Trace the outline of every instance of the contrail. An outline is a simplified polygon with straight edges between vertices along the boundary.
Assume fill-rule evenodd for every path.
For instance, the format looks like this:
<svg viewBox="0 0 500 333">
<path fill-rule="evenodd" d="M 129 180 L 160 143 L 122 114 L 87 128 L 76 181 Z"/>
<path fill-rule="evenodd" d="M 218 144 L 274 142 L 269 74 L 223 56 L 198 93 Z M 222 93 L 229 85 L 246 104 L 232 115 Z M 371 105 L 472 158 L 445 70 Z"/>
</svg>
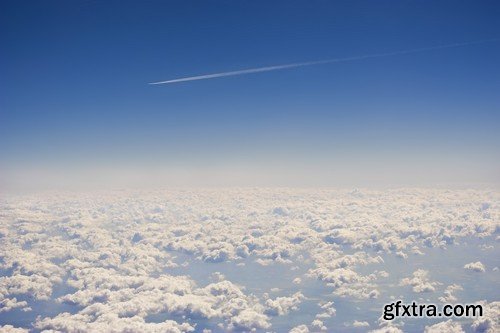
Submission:
<svg viewBox="0 0 500 333">
<path fill-rule="evenodd" d="M 337 58 L 314 61 L 302 62 L 270 66 L 246 69 L 217 73 L 194 76 L 149 83 L 151 85 L 169 84 L 182 82 L 202 80 L 224 77 L 242 75 L 256 73 L 273 71 L 301 67 L 333 63 L 346 62 L 374 58 L 393 56 L 416 53 L 427 51 L 473 45 L 500 41 L 500 37 L 495 39 L 492 39 L 450 44 L 397 51 L 384 53 L 380 53 L 342 58 Z"/>
</svg>

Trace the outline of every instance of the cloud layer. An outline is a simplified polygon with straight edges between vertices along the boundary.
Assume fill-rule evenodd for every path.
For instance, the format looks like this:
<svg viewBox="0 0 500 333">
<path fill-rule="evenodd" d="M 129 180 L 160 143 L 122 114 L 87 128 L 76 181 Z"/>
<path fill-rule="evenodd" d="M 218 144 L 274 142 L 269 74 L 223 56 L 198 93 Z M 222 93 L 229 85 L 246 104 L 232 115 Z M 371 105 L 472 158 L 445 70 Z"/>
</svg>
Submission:
<svg viewBox="0 0 500 333">
<path fill-rule="evenodd" d="M 14 326 L 9 318 L 16 313 L 34 314 L 32 325 L 36 330 L 72 332 L 81 331 L 150 332 L 235 331 L 273 331 L 276 318 L 290 316 L 314 308 L 311 319 L 288 328 L 295 332 L 330 330 L 331 317 L 342 324 L 344 329 L 371 328 L 385 332 L 399 331 L 399 327 L 360 318 L 348 319 L 332 299 L 366 303 L 397 296 L 388 291 L 387 282 L 397 273 L 384 267 L 386 259 L 397 260 L 403 268 L 408 258 L 418 257 L 430 249 L 445 250 L 472 239 L 478 242 L 499 239 L 500 195 L 492 191 L 408 189 L 380 191 L 358 191 L 267 189 L 233 189 L 229 190 L 124 191 L 85 193 L 47 193 L 35 195 L 7 195 L 2 199 L 0 209 L 0 314 L 1 332 L 29 329 Z M 424 268 L 408 271 L 394 281 L 394 287 L 420 295 L 431 295 L 442 302 L 459 302 L 465 286 L 444 283 L 443 276 Z M 233 278 L 246 265 L 253 265 L 269 275 L 260 288 L 243 284 L 244 274 L 235 280 L 220 272 L 195 278 L 191 274 L 199 264 L 209 267 L 234 267 L 228 271 Z M 477 300 L 485 304 L 487 314 L 468 323 L 471 331 L 492 332 L 498 329 L 499 302 Z M 452 321 L 444 321 L 435 325 L 427 325 L 426 331 L 460 331 L 462 324 Z M 38 316 L 36 305 L 51 301 L 68 310 Z M 465 261 L 457 264 L 457 269 L 488 274 L 483 263 Z M 307 286 L 315 281 L 327 291 L 326 296 L 313 296 Z M 286 275 L 273 273 L 278 269 L 287 269 L 287 285 L 282 281 Z M 485 251 L 495 251 L 495 247 L 483 247 Z"/>
</svg>

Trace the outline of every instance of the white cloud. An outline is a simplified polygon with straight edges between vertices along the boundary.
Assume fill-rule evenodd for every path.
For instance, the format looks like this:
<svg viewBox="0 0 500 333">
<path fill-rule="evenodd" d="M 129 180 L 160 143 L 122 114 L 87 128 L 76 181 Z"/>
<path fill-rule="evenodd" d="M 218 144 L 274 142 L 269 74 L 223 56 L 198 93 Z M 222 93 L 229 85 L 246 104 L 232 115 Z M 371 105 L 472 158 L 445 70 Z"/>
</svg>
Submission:
<svg viewBox="0 0 500 333">
<path fill-rule="evenodd" d="M 28 333 L 29 331 L 29 329 L 15 327 L 11 325 L 3 325 L 5 326 L 0 326 L 0 333 Z"/>
<path fill-rule="evenodd" d="M 320 319 L 316 319 L 312 321 L 311 326 L 314 330 L 318 330 L 325 331 L 327 330 L 327 328 L 324 324 L 323 321 L 319 320 Z"/>
<path fill-rule="evenodd" d="M 452 284 L 447 287 L 444 292 L 444 296 L 440 297 L 439 300 L 444 303 L 452 303 L 457 301 L 457 297 L 455 296 L 455 292 L 463 290 L 463 289 L 460 285 L 456 284 Z"/>
<path fill-rule="evenodd" d="M 369 331 L 371 333 L 404 333 L 404 331 L 397 327 L 393 326 L 388 326 L 384 327 Z"/>
<path fill-rule="evenodd" d="M 412 286 L 412 290 L 416 293 L 431 292 L 435 291 L 436 287 L 441 283 L 431 281 L 428 276 L 429 272 L 423 269 L 419 269 L 413 273 L 413 277 L 409 278 L 405 278 L 401 280 L 400 285 L 405 286 Z"/>
<path fill-rule="evenodd" d="M 497 301 L 489 303 L 482 301 L 477 304 L 482 304 L 484 313 L 482 317 L 478 317 L 473 320 L 471 327 L 473 332 L 490 333 L 494 333 L 500 331 L 500 302 Z"/>
<path fill-rule="evenodd" d="M 430 326 L 426 326 L 425 329 L 424 333 L 463 333 L 465 332 L 460 324 L 451 320 L 447 320 Z"/>
<path fill-rule="evenodd" d="M 0 313 L 10 311 L 16 308 L 21 308 L 25 311 L 29 311 L 32 309 L 26 305 L 28 305 L 29 304 L 25 301 L 18 301 L 17 298 L 13 297 L 14 298 L 3 298 L 0 302 Z"/>
<path fill-rule="evenodd" d="M 470 270 L 476 272 L 485 272 L 485 266 L 479 261 L 475 262 L 472 262 L 465 265 L 464 266 L 465 269 Z"/>
<path fill-rule="evenodd" d="M 345 326 L 357 327 L 355 328 L 364 327 L 368 327 L 370 326 L 368 322 L 364 321 L 359 321 L 355 320 L 351 323 L 349 323 Z"/>
<path fill-rule="evenodd" d="M 265 303 L 266 308 L 267 306 L 266 312 L 267 314 L 276 316 L 277 315 L 284 315 L 288 314 L 291 310 L 297 310 L 298 306 L 305 297 L 299 291 L 293 295 L 289 297 L 278 297 L 274 299 L 268 299 Z"/>
<path fill-rule="evenodd" d="M 291 333 L 308 333 L 310 332 L 307 326 L 308 325 L 300 325 L 293 328 L 288 332 Z"/>
<path fill-rule="evenodd" d="M 193 330 L 197 319 L 209 320 L 220 330 L 274 330 L 272 316 L 292 316 L 301 309 L 301 302 L 314 299 L 319 307 L 310 326 L 302 325 L 295 329 L 323 330 L 328 319 L 338 314 L 330 297 L 342 297 L 342 302 L 364 305 L 366 299 L 383 297 L 387 288 L 398 288 L 386 282 L 398 276 L 384 261 L 400 255 L 411 261 L 415 252 L 425 253 L 428 247 L 450 248 L 459 244 L 464 237 L 494 238 L 498 233 L 499 206 L 492 204 L 485 210 L 478 209 L 485 202 L 498 202 L 498 193 L 490 191 L 453 191 L 407 189 L 380 191 L 354 191 L 279 189 L 228 189 L 224 190 L 186 190 L 135 192 L 124 191 L 95 193 L 49 193 L 42 195 L 8 195 L 0 201 L 0 268 L 5 274 L 0 279 L 0 313 L 8 318 L 11 311 L 28 310 L 37 301 L 59 302 L 76 309 L 74 313 L 48 313 L 35 321 L 36 329 L 70 330 L 79 327 L 84 331 L 103 330 L 110 324 L 118 331 L 134 330 L 183 332 Z M 425 266 L 399 281 L 401 286 L 410 286 L 414 292 L 436 291 L 440 283 L 432 280 Z M 239 279 L 238 270 L 251 275 L 254 268 L 265 273 L 271 272 L 269 279 L 253 290 L 239 283 L 253 278 Z M 473 321 L 473 330 L 497 329 L 494 313 L 489 310 L 488 315 Z M 440 302 L 454 302 L 461 286 L 452 283 L 445 289 Z M 326 294 L 309 299 L 309 282 L 328 287 Z M 147 317 L 155 314 L 164 314 L 177 319 L 161 323 L 149 323 Z M 198 269 L 208 264 L 207 277 L 194 279 L 188 275 Z M 338 318 L 329 330 L 346 321 Z M 393 326 L 382 329 L 398 331 Z"/>
</svg>

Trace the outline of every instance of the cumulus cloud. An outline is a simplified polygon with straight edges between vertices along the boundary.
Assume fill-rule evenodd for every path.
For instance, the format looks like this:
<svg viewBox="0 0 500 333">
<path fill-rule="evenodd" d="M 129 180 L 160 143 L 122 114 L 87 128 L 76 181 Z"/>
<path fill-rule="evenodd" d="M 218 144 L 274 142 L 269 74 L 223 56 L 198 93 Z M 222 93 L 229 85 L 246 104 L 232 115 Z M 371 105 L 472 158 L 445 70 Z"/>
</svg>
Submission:
<svg viewBox="0 0 500 333">
<path fill-rule="evenodd" d="M 444 303 L 452 303 L 457 301 L 457 297 L 455 296 L 455 292 L 463 290 L 463 289 L 460 285 L 456 284 L 451 284 L 453 285 L 450 285 L 445 289 L 444 294 L 442 297 L 439 297 L 439 301 L 443 302 Z"/>
<path fill-rule="evenodd" d="M 496 222 L 500 217 L 498 193 L 492 191 L 412 189 L 377 191 L 358 190 L 354 191 L 331 190 L 263 189 L 117 191 L 97 193 L 48 193 L 41 195 L 6 195 L 0 202 L 0 287 L 0 313 L 4 318 L 14 312 L 29 311 L 37 301 L 73 308 L 73 312 L 45 313 L 27 326 L 40 330 L 70 331 L 79 328 L 83 331 L 108 331 L 111 326 L 117 331 L 170 332 L 187 332 L 205 329 L 196 325 L 199 320 L 214 323 L 213 331 L 242 330 L 272 330 L 273 316 L 293 316 L 295 311 L 300 311 L 302 302 L 313 299 L 319 305 L 310 325 L 299 325 L 295 330 L 335 330 L 325 325 L 338 313 L 331 298 L 342 298 L 342 302 L 363 304 L 384 294 L 387 280 L 397 277 L 384 261 L 399 256 L 410 262 L 416 253 L 424 254 L 430 247 L 447 248 L 458 245 L 464 238 L 493 239 L 500 233 Z M 432 280 L 427 270 L 419 269 L 390 287 L 409 286 L 418 293 L 435 291 L 440 284 Z M 477 331 L 496 330 L 495 303 L 489 303 L 488 316 L 474 319 L 471 327 Z M 271 277 L 255 289 L 243 285 L 251 279 L 239 277 L 255 267 Z M 454 302 L 461 287 L 450 283 L 439 299 L 443 302 Z M 317 298 L 309 298 L 310 283 L 326 287 L 328 291 Z M 206 278 L 190 273 L 200 269 L 198 265 L 209 265 Z M 171 319 L 158 323 L 149 322 L 149 316 L 164 315 Z M 274 273 L 286 269 L 283 279 L 276 279 Z M 467 264 L 473 271 L 483 263 L 478 262 Z M 4 325 L 2 331 L 15 330 L 12 326 Z M 384 327 L 387 332 L 400 330 L 393 327 Z M 345 321 L 340 318 L 333 325 L 341 325 Z"/>
<path fill-rule="evenodd" d="M 5 326 L 0 326 L 0 333 L 28 333 L 29 331 L 29 329 L 21 328 L 17 328 L 11 325 L 3 325 Z"/>
<path fill-rule="evenodd" d="M 29 304 L 25 301 L 18 301 L 17 298 L 13 297 L 14 298 L 5 298 L 1 300 L 0 301 L 0 313 L 10 311 L 16 308 L 21 308 L 25 311 L 29 311 L 32 309 L 26 305 L 28 305 Z"/>
<path fill-rule="evenodd" d="M 310 332 L 307 326 L 308 325 L 300 325 L 293 328 L 288 332 L 291 333 L 308 333 Z"/>
<path fill-rule="evenodd" d="M 316 318 L 320 319 L 324 319 L 332 317 L 336 315 L 336 310 L 333 305 L 335 303 L 332 301 L 328 301 L 330 302 L 321 302 L 317 305 L 322 309 L 322 312 L 316 315 Z"/>
<path fill-rule="evenodd" d="M 170 320 L 160 323 L 147 323 L 139 316 L 121 318 L 114 314 L 103 314 L 98 320 L 90 321 L 88 316 L 73 316 L 67 313 L 62 313 L 53 318 L 38 319 L 35 324 L 35 328 L 45 331 L 82 332 L 80 331 L 89 332 L 156 332 L 181 333 L 194 331 L 194 327 L 186 323 L 180 324 L 174 321 Z"/>
<path fill-rule="evenodd" d="M 369 331 L 371 333 L 404 333 L 404 331 L 397 327 L 393 326 L 388 326 L 384 327 Z"/>
<path fill-rule="evenodd" d="M 460 324 L 451 320 L 447 320 L 430 326 L 426 326 L 425 329 L 424 333 L 463 333 L 465 332 Z"/>
<path fill-rule="evenodd" d="M 414 272 L 412 278 L 405 278 L 401 280 L 400 285 L 405 286 L 412 286 L 412 290 L 416 293 L 431 292 L 435 291 L 436 287 L 441 283 L 431 281 L 428 276 L 429 272 L 423 269 L 419 269 Z"/>
<path fill-rule="evenodd" d="M 485 272 L 485 266 L 479 261 L 475 262 L 472 262 L 465 265 L 464 266 L 465 269 L 468 270 L 476 272 Z"/>
<path fill-rule="evenodd" d="M 368 327 L 370 326 L 368 322 L 364 321 L 361 321 L 355 320 L 351 323 L 347 323 L 346 326 L 350 327 L 354 327 L 358 328 L 363 327 Z"/>
<path fill-rule="evenodd" d="M 288 313 L 293 310 L 297 310 L 299 304 L 304 298 L 303 293 L 298 292 L 293 295 L 289 297 L 278 297 L 275 299 L 268 299 L 265 303 L 266 308 L 266 313 L 270 315 L 284 315 Z"/>
<path fill-rule="evenodd" d="M 478 317 L 474 319 L 471 328 L 473 332 L 492 333 L 500 331 L 500 302 L 495 301 L 490 303 L 483 301 L 478 303 L 482 305 L 484 312 L 482 317 Z"/>
<path fill-rule="evenodd" d="M 324 325 L 323 321 L 319 320 L 320 319 L 316 319 L 312 321 L 311 326 L 315 331 L 319 330 L 322 331 L 326 331 L 327 329 L 328 328 Z"/>
</svg>

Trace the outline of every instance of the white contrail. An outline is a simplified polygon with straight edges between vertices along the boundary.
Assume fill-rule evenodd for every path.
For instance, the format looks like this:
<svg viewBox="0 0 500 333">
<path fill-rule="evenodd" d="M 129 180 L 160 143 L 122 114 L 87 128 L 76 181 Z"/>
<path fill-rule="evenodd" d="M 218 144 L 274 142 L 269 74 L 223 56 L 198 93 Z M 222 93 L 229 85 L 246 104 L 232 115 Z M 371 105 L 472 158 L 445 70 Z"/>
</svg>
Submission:
<svg viewBox="0 0 500 333">
<path fill-rule="evenodd" d="M 486 40 L 449 44 L 407 50 L 403 50 L 385 53 L 372 54 L 366 55 L 343 58 L 338 58 L 315 61 L 303 62 L 270 66 L 232 71 L 194 76 L 149 83 L 151 85 L 169 84 L 183 82 L 201 80 L 224 77 L 241 75 L 255 73 L 272 71 L 292 68 L 324 64 L 333 63 L 344 62 L 374 58 L 391 56 L 409 54 L 433 50 L 458 47 L 484 43 L 500 41 L 500 39 L 490 39 Z"/>
</svg>

